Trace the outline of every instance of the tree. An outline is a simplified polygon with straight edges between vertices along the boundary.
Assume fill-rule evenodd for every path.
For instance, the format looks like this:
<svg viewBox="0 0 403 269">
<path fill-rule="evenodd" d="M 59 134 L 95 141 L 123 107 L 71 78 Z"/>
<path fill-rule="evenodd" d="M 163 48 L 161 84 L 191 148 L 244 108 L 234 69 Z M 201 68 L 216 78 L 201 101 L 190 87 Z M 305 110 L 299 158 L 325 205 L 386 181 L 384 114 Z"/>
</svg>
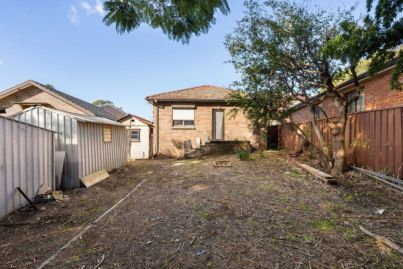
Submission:
<svg viewBox="0 0 403 269">
<path fill-rule="evenodd" d="M 107 105 L 113 106 L 114 104 L 113 102 L 109 100 L 104 100 L 101 99 L 94 101 L 92 104 L 96 106 L 100 107 L 109 106 Z"/>
<path fill-rule="evenodd" d="M 215 14 L 217 10 L 226 15 L 230 10 L 226 0 L 168 0 L 164 1 L 156 0 L 108 0 L 103 4 L 106 11 L 104 19 L 106 25 L 110 25 L 115 24 L 117 32 L 122 33 L 131 31 L 137 28 L 143 23 L 155 28 L 160 28 L 171 39 L 187 43 L 192 35 L 199 35 L 208 31 L 211 25 L 215 23 Z"/>
<path fill-rule="evenodd" d="M 391 85 L 394 90 L 402 90 L 402 84 L 399 80 L 403 70 L 403 19 L 402 15 L 403 7 L 403 0 L 378 0 L 376 5 L 374 4 L 375 0 L 367 0 L 367 14 L 364 20 L 363 28 L 366 29 L 368 37 L 368 46 L 366 52 L 366 57 L 371 59 L 371 64 L 368 71 L 373 74 L 380 70 L 386 63 L 396 58 L 396 64 L 392 76 Z"/>
<path fill-rule="evenodd" d="M 279 89 L 285 90 L 283 97 L 291 96 L 297 101 L 307 106 L 310 112 L 312 128 L 318 140 L 318 145 L 313 146 L 310 142 L 308 137 L 292 123 L 292 118 L 288 118 L 290 124 L 304 140 L 306 145 L 318 152 L 322 164 L 334 174 L 339 174 L 346 168 L 344 146 L 344 136 L 347 119 L 347 107 L 349 103 L 345 95 L 337 91 L 335 85 L 344 74 L 350 73 L 357 88 L 359 88 L 357 72 L 362 66 L 363 60 L 370 59 L 370 66 L 381 68 L 373 63 L 379 63 L 378 59 L 386 59 L 393 49 L 401 43 L 401 34 L 395 29 L 403 25 L 390 22 L 400 21 L 398 17 L 371 21 L 367 15 L 364 23 L 356 22 L 350 12 L 341 12 L 336 15 L 322 10 L 315 10 L 309 9 L 302 5 L 276 1 L 266 1 L 261 4 L 252 0 L 246 3 L 248 12 L 239 23 L 233 34 L 227 37 L 226 45 L 231 55 L 231 60 L 235 67 L 242 75 L 242 79 L 248 79 L 253 88 L 253 83 L 266 84 L 268 80 Z M 321 101 L 311 97 L 319 93 L 331 100 L 336 110 L 334 117 L 329 118 L 323 110 L 325 121 L 332 133 L 332 143 L 329 145 L 318 125 L 317 111 L 322 109 L 317 104 Z M 393 10 L 397 7 L 401 7 L 401 1 L 393 0 L 391 5 L 381 0 L 377 3 L 390 12 L 376 12 L 380 14 L 398 15 Z M 284 111 L 280 102 L 275 102 L 272 110 Z M 390 41 L 381 38 L 390 37 Z"/>
<path fill-rule="evenodd" d="M 333 81 L 341 68 L 340 64 L 331 57 L 323 52 L 328 40 L 338 35 L 339 27 L 334 15 L 320 10 L 310 11 L 303 6 L 286 2 L 266 1 L 262 5 L 255 1 L 247 2 L 248 13 L 241 21 L 233 34 L 227 38 L 227 45 L 236 67 L 246 64 L 250 69 L 244 69 L 242 73 L 251 72 L 258 72 L 279 89 L 283 91 L 282 96 L 289 97 L 309 107 L 313 131 L 318 139 L 319 145 L 315 146 L 323 165 L 334 173 L 340 173 L 345 168 L 344 149 L 344 131 L 347 114 L 347 103 L 345 97 L 336 91 Z M 325 119 L 332 132 L 332 146 L 330 147 L 318 125 L 318 120 L 315 111 L 318 107 L 316 101 L 311 97 L 321 92 L 331 99 L 338 113 L 334 119 Z M 307 136 L 302 131 L 298 130 L 307 145 L 313 146 Z M 292 123 L 292 119 L 287 119 L 295 129 L 299 128 Z M 283 110 L 282 105 L 273 108 Z M 275 115 L 281 114 L 273 111 Z"/>
</svg>

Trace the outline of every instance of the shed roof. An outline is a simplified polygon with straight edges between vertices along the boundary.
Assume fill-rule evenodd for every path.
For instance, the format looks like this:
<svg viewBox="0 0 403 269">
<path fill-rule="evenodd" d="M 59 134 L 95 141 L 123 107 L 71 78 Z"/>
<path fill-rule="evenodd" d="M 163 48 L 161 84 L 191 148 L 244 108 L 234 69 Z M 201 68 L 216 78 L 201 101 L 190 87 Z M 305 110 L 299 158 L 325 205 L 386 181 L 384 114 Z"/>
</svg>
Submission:
<svg viewBox="0 0 403 269">
<path fill-rule="evenodd" d="M 112 125 L 125 127 L 125 125 L 121 123 L 101 117 L 87 115 L 68 112 L 63 111 L 50 108 L 41 106 L 39 106 L 41 108 L 45 110 L 51 111 L 55 113 L 69 117 L 81 122 L 94 123 L 108 125 Z M 31 107 L 24 110 L 16 113 L 11 116 L 15 116 L 26 112 L 38 108 L 38 105 L 37 107 Z"/>
<path fill-rule="evenodd" d="M 174 101 L 210 102 L 225 101 L 225 97 L 232 91 L 222 87 L 210 85 L 202 85 L 199 86 L 172 91 L 151 95 L 146 97 L 146 100 L 150 102 L 159 101 Z"/>
</svg>

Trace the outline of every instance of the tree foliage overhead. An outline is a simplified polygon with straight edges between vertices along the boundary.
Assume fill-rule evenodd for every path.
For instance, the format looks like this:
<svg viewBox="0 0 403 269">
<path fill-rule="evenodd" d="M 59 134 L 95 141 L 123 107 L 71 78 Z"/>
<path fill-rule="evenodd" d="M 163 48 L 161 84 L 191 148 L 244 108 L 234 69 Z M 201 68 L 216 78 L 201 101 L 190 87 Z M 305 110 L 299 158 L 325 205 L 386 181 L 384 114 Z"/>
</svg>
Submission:
<svg viewBox="0 0 403 269">
<path fill-rule="evenodd" d="M 215 23 L 215 14 L 217 10 L 226 15 L 230 10 L 226 0 L 107 0 L 104 4 L 106 14 L 103 21 L 109 26 L 115 23 L 116 29 L 119 33 L 129 32 L 137 28 L 143 23 L 155 28 L 160 28 L 171 39 L 187 43 L 192 35 L 199 35 L 203 33 L 207 33 L 211 25 Z"/>
<path fill-rule="evenodd" d="M 115 104 L 112 102 L 113 101 L 100 99 L 95 101 L 92 104 L 97 106 L 100 107 L 108 106 L 108 105 L 112 106 Z"/>
</svg>

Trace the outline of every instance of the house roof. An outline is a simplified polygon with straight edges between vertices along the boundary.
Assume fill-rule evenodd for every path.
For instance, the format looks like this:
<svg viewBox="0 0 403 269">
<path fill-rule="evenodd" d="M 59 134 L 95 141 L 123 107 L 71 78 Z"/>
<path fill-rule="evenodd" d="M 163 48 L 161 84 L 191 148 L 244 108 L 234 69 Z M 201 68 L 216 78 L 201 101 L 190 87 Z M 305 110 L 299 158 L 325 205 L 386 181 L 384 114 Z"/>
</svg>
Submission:
<svg viewBox="0 0 403 269">
<path fill-rule="evenodd" d="M 127 113 L 120 108 L 116 107 L 112 105 L 108 105 L 101 107 L 101 108 L 113 116 L 115 121 L 116 121 L 130 114 L 128 113 Z"/>
<path fill-rule="evenodd" d="M 211 102 L 224 101 L 227 94 L 231 93 L 231 90 L 221 87 L 210 85 L 203 85 L 199 86 L 173 91 L 165 92 L 148 96 L 147 95 L 146 100 L 150 102 L 161 101 L 173 101 L 196 102 Z"/>
<path fill-rule="evenodd" d="M 152 126 L 153 126 L 153 122 L 152 122 L 148 120 L 143 118 L 136 115 L 130 114 L 128 114 L 123 117 L 117 120 L 118 121 L 120 122 L 121 121 L 127 118 L 128 117 L 134 118 L 147 125 Z"/>
<path fill-rule="evenodd" d="M 28 111 L 33 110 L 39 108 L 53 112 L 57 114 L 63 115 L 77 120 L 77 121 L 89 123 L 93 123 L 109 125 L 121 126 L 125 126 L 124 124 L 102 117 L 80 114 L 63 111 L 46 107 L 40 106 L 36 106 L 38 107 L 31 107 L 11 115 L 11 117 L 14 117 L 20 114 L 25 113 Z"/>
<path fill-rule="evenodd" d="M 4 98 L 22 89 L 24 89 L 30 86 L 34 86 L 62 100 L 70 104 L 80 110 L 89 114 L 114 120 L 114 116 L 109 113 L 101 108 L 94 105 L 85 101 L 62 92 L 50 87 L 45 86 L 45 85 L 38 82 L 31 80 L 25 81 L 27 82 L 22 83 L 0 93 L 0 99 Z"/>
</svg>

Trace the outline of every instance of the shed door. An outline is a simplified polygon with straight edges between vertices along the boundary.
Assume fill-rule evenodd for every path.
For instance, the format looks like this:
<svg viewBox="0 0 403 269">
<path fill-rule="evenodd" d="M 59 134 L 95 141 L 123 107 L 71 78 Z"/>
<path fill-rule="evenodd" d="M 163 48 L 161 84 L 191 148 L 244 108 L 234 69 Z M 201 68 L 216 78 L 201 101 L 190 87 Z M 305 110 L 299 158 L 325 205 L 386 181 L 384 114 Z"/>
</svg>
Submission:
<svg viewBox="0 0 403 269">
<path fill-rule="evenodd" d="M 213 140 L 224 140 L 224 112 L 223 110 L 215 109 L 213 111 Z"/>
</svg>

